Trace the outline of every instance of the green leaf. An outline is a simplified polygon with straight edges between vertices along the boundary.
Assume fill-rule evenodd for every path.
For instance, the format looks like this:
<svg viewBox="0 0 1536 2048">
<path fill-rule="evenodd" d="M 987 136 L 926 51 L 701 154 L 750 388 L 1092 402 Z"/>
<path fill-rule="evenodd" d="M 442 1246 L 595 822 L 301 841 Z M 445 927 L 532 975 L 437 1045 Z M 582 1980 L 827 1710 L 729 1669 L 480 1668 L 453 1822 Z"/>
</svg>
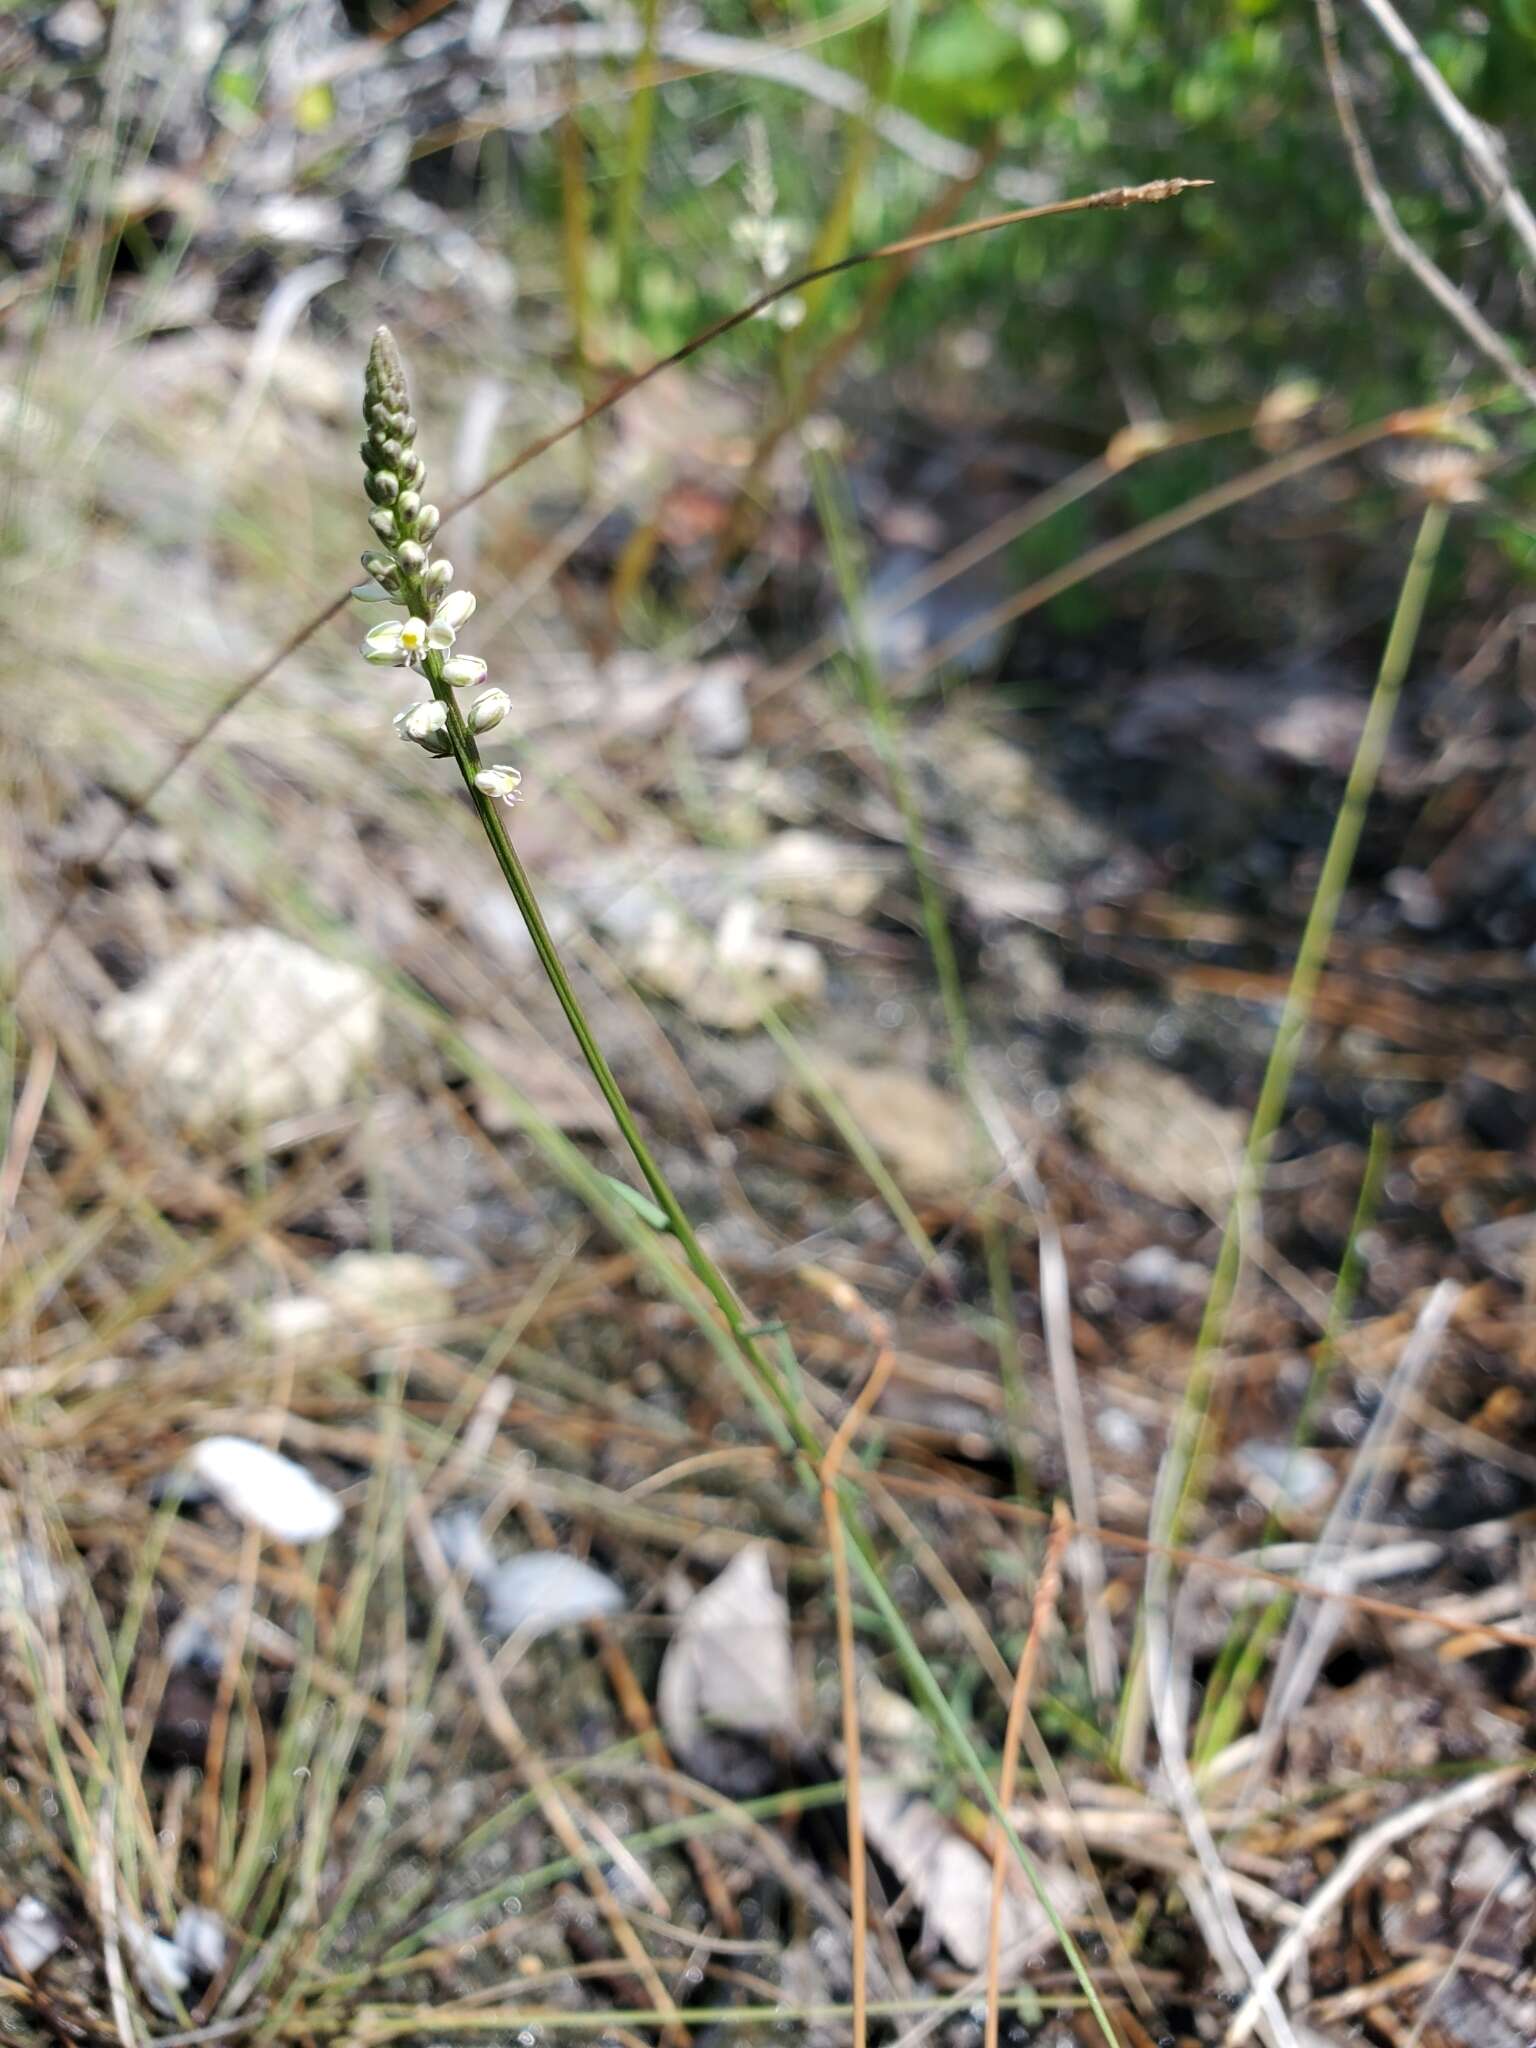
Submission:
<svg viewBox="0 0 1536 2048">
<path fill-rule="evenodd" d="M 659 1232 L 667 1232 L 671 1228 L 667 1215 L 655 1202 L 629 1185 L 610 1175 L 602 1174 L 601 1178 L 608 1188 L 637 1214 Z"/>
</svg>

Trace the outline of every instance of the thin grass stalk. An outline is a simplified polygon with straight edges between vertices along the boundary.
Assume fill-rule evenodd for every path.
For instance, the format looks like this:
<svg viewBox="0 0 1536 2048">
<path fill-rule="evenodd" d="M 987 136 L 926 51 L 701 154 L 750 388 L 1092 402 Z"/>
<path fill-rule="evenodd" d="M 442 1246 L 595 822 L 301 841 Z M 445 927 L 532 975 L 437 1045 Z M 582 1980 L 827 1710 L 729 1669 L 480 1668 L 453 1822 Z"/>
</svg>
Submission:
<svg viewBox="0 0 1536 2048">
<path fill-rule="evenodd" d="M 897 1361 L 888 1334 L 881 1327 L 878 1351 L 868 1376 L 831 1441 L 821 1467 L 821 1505 L 832 1570 L 836 1610 L 844 1757 L 852 1953 L 852 2048 L 867 2048 L 867 1948 L 868 1928 L 867 1867 L 862 1812 L 861 1752 L 855 1642 L 847 1551 L 838 1488 L 841 1465 L 858 1430 L 875 1405 Z"/>
<path fill-rule="evenodd" d="M 562 246 L 564 277 L 571 330 L 571 343 L 580 381 L 589 363 L 589 314 L 590 194 L 587 178 L 584 137 L 574 112 L 567 112 L 560 124 L 560 155 L 562 207 Z"/>
<path fill-rule="evenodd" d="M 1015 1787 L 1019 1747 L 1047 1628 L 1053 1620 L 1060 1592 L 1063 1557 L 1074 1525 L 1058 1501 L 1032 1607 L 1030 1623 L 1011 1694 L 1004 1736 L 998 1795 L 1005 1806 L 1011 1803 Z M 999 1970 L 1005 1872 L 1005 1845 L 1000 1833 L 993 1844 L 986 1968 L 986 2006 L 983 2048 L 997 2048 L 1001 2005 Z"/>
<path fill-rule="evenodd" d="M 660 0 L 640 0 L 641 45 L 629 105 L 629 117 L 625 135 L 622 168 L 615 203 L 612 229 L 620 303 L 627 302 L 633 287 L 635 225 L 650 155 L 656 105 L 655 58 Z"/>
<path fill-rule="evenodd" d="M 1274 1596 L 1254 1620 L 1254 1602 L 1247 1602 L 1234 1622 L 1206 1691 L 1192 1746 L 1196 1771 L 1216 1757 L 1237 1734 L 1249 1688 L 1255 1681 L 1269 1645 L 1290 1610 L 1289 1596 Z M 1359 1239 L 1373 1220 L 1390 1157 L 1390 1142 L 1386 1126 L 1378 1123 L 1373 1129 L 1366 1165 L 1329 1308 L 1328 1321 L 1290 1439 L 1293 1454 L 1307 1443 L 1312 1415 L 1332 1374 L 1338 1341 L 1351 1313 L 1364 1271 Z M 1271 1506 L 1257 1547 L 1266 1548 L 1282 1532 L 1278 1508 Z"/>
<path fill-rule="evenodd" d="M 1149 1540 L 1162 1547 L 1177 1544 L 1204 1448 L 1215 1364 L 1224 1341 L 1241 1266 L 1242 1226 L 1259 1193 L 1270 1149 L 1281 1120 L 1385 752 L 1402 687 L 1417 640 L 1433 572 L 1447 523 L 1447 507 L 1433 500 L 1426 504 L 1400 590 L 1377 678 L 1304 928 L 1281 1016 L 1262 1081 L 1195 1346 L 1183 1401 L 1160 1472 L 1149 1524 Z M 1139 1748 L 1142 1714 L 1129 1692 L 1123 1704 L 1120 1749 L 1125 1758 L 1129 1741 Z"/>
</svg>

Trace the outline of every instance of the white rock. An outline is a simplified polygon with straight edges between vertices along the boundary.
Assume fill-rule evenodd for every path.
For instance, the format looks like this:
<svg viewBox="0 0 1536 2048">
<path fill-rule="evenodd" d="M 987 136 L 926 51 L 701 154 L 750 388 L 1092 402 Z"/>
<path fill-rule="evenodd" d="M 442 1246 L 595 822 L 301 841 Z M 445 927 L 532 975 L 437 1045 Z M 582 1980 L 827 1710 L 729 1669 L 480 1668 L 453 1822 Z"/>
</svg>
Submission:
<svg viewBox="0 0 1536 2048">
<path fill-rule="evenodd" d="M 1178 1074 L 1143 1060 L 1121 1056 L 1089 1070 L 1068 1090 L 1068 1100 L 1081 1137 L 1123 1183 L 1166 1203 L 1200 1207 L 1216 1215 L 1224 1212 L 1234 1192 L 1247 1123 L 1241 1115 L 1202 1096 Z"/>
<path fill-rule="evenodd" d="M 65 1943 L 64 1928 L 51 1910 L 41 1901 L 30 1895 L 24 1895 L 0 1923 L 0 1955 L 9 1960 L 12 1967 L 31 1973 L 40 1970 Z"/>
<path fill-rule="evenodd" d="M 205 1977 L 212 1977 L 222 1968 L 228 1949 L 228 1934 L 220 1916 L 205 1908 L 191 1906 L 179 1915 L 173 1940 L 175 1947 L 193 1973 Z"/>
<path fill-rule="evenodd" d="M 123 1919 L 122 1944 L 141 1988 L 153 2009 L 164 2016 L 174 2017 L 178 2009 L 177 2002 L 189 1987 L 192 1977 L 192 1967 L 174 1942 L 151 1932 L 130 1916 Z"/>
<path fill-rule="evenodd" d="M 299 1344 L 338 1329 L 375 1324 L 390 1327 L 414 1327 L 446 1320 L 452 1314 L 453 1298 L 432 1262 L 414 1253 L 378 1254 L 359 1251 L 342 1254 L 314 1274 L 318 1292 L 279 1299 L 263 1306 L 255 1320 L 270 1342 Z"/>
<path fill-rule="evenodd" d="M 111 1000 L 98 1019 L 100 1037 L 152 1113 L 196 1132 L 326 1110 L 344 1101 L 354 1075 L 378 1050 L 382 1014 L 379 992 L 365 974 L 271 930 L 253 928 L 202 938 L 184 948 L 137 987 Z"/>
<path fill-rule="evenodd" d="M 1261 1500 L 1305 1508 L 1316 1506 L 1333 1493 L 1337 1478 L 1329 1461 L 1316 1451 L 1280 1442 L 1249 1440 L 1238 1447 L 1234 1457 Z"/>
<path fill-rule="evenodd" d="M 716 1578 L 692 1598 L 663 1657 L 658 1681 L 657 1710 L 669 1745 L 685 1758 L 710 1728 L 754 1736 L 794 1735 L 799 1730 L 799 1710 L 787 1606 L 772 1584 L 767 1547 L 759 1542 L 744 1548 Z"/>
<path fill-rule="evenodd" d="M 954 1830 L 928 1800 L 912 1793 L 890 1778 L 871 1777 L 864 1782 L 863 1817 L 867 1839 L 911 1892 L 924 1914 L 926 1932 L 942 1942 L 962 1969 L 979 1970 L 986 1965 L 991 1893 L 991 1860 Z M 1049 1917 L 1032 1892 L 1026 1895 L 1016 1886 L 1021 1874 L 1010 1854 L 1010 1875 L 1003 1893 L 1001 1941 L 1003 1967 L 1014 1980 L 1021 1965 L 1056 1940 Z M 1070 1872 L 1053 1869 L 1046 1874 L 1046 1888 L 1061 1919 L 1068 1920 L 1082 1907 L 1083 1887 Z"/>
<path fill-rule="evenodd" d="M 683 700 L 683 722 L 697 752 L 719 759 L 738 755 L 751 739 L 751 720 L 744 687 L 750 664 L 740 657 L 727 657 L 702 667 Z"/>
<path fill-rule="evenodd" d="M 497 1560 L 482 1532 L 479 1515 L 471 1508 L 455 1508 L 436 1517 L 433 1526 L 444 1557 L 451 1569 L 465 1572 L 470 1581 L 483 1586 L 497 1569 Z"/>
<path fill-rule="evenodd" d="M 324 1296 L 344 1309 L 391 1323 L 424 1323 L 445 1320 L 452 1312 L 452 1295 L 444 1285 L 432 1263 L 419 1255 L 405 1253 L 377 1254 L 359 1251 L 343 1254 L 321 1270 L 318 1276 Z"/>
<path fill-rule="evenodd" d="M 295 1462 L 263 1445 L 236 1436 L 214 1436 L 197 1445 L 187 1461 L 192 1474 L 206 1485 L 235 1517 L 285 1541 L 299 1545 L 331 1535 L 341 1521 L 340 1502 Z"/>
<path fill-rule="evenodd" d="M 763 895 L 787 903 L 829 909 L 846 916 L 859 917 L 873 905 L 893 867 L 889 856 L 880 849 L 844 841 L 811 831 L 791 830 L 774 834 L 759 851 L 754 862 L 754 878 Z"/>
<path fill-rule="evenodd" d="M 808 943 L 783 937 L 751 899 L 738 899 L 727 907 L 712 935 L 667 909 L 655 915 L 627 962 L 635 978 L 656 994 L 677 1003 L 699 1023 L 726 1031 L 745 1032 L 757 1027 L 766 1006 L 785 1000 L 816 1000 L 825 990 L 825 968 L 820 954 Z"/>
<path fill-rule="evenodd" d="M 498 1633 L 538 1637 L 565 1626 L 608 1616 L 623 1609 L 626 1599 L 620 1587 L 598 1569 L 576 1558 L 559 1553 L 532 1552 L 493 1567 L 483 1580 L 489 1626 Z"/>
<path fill-rule="evenodd" d="M 982 1187 L 988 1170 L 971 1117 L 961 1099 L 936 1087 L 919 1071 L 891 1063 L 859 1064 L 816 1052 L 814 1057 L 821 1082 L 880 1156 L 903 1191 L 922 1198 L 962 1198 Z M 796 1134 L 810 1136 L 831 1128 L 821 1098 L 796 1076 L 781 1090 L 775 1106 L 781 1121 Z"/>
</svg>

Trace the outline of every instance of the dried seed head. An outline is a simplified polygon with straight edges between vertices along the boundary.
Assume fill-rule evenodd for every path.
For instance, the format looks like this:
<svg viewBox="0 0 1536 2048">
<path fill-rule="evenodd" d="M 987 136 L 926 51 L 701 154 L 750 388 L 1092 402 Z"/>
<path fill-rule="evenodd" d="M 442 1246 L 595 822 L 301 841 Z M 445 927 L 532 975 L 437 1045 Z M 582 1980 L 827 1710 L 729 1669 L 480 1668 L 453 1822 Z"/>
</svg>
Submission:
<svg viewBox="0 0 1536 2048">
<path fill-rule="evenodd" d="M 1388 465 L 1398 480 L 1427 500 L 1448 506 L 1476 504 L 1485 497 L 1486 462 L 1470 449 L 1447 445 L 1419 445 L 1397 449 L 1388 459 Z"/>
</svg>

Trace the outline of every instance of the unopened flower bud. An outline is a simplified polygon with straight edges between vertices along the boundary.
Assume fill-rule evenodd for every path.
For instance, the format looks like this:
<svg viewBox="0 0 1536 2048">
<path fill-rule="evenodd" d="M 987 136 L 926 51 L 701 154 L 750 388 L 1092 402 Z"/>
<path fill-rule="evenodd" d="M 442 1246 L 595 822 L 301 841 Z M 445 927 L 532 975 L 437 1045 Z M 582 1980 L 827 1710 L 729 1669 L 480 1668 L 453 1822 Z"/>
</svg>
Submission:
<svg viewBox="0 0 1536 2048">
<path fill-rule="evenodd" d="M 482 659 L 471 655 L 452 654 L 444 660 L 442 668 L 443 679 L 455 688 L 477 684 L 485 679 L 487 672 L 487 663 Z"/>
<path fill-rule="evenodd" d="M 413 524 L 421 504 L 420 494 L 413 489 L 402 491 L 396 503 L 397 517 L 405 524 Z"/>
<path fill-rule="evenodd" d="M 418 538 L 424 541 L 430 541 L 436 533 L 440 524 L 441 515 L 438 507 L 431 504 L 423 504 L 416 516 L 415 524 Z"/>
<path fill-rule="evenodd" d="M 425 475 L 426 466 L 423 458 L 418 454 L 411 452 L 404 457 L 401 466 L 402 473 L 411 484 L 419 485 Z"/>
<path fill-rule="evenodd" d="M 425 588 L 429 595 L 439 594 L 451 585 L 453 578 L 453 567 L 450 561 L 445 558 L 440 558 L 432 562 L 423 579 Z"/>
<path fill-rule="evenodd" d="M 393 513 L 388 507 L 378 506 L 369 514 L 369 524 L 377 536 L 387 543 L 393 543 L 397 537 L 397 524 Z"/>
<path fill-rule="evenodd" d="M 376 504 L 385 505 L 396 499 L 400 489 L 399 477 L 391 470 L 369 470 L 365 476 L 365 488 Z"/>
<path fill-rule="evenodd" d="M 476 734 L 488 732 L 501 722 L 510 708 L 510 701 L 507 693 L 498 688 L 486 692 L 473 701 L 467 713 L 467 722 L 471 731 Z"/>
<path fill-rule="evenodd" d="M 420 574 L 427 564 L 427 551 L 413 540 L 402 541 L 396 552 L 398 562 L 401 569 L 412 575 Z"/>
<path fill-rule="evenodd" d="M 498 766 L 480 770 L 474 777 L 475 788 L 483 795 L 493 800 L 502 799 L 510 803 L 517 801 L 522 779 L 520 772 L 514 768 Z"/>
<path fill-rule="evenodd" d="M 433 612 L 434 621 L 450 628 L 456 632 L 467 622 L 476 609 L 476 600 L 473 593 L 465 589 L 450 592 L 441 599 Z"/>
<path fill-rule="evenodd" d="M 397 565 L 392 557 L 373 550 L 365 550 L 361 556 L 361 565 L 366 573 L 387 588 L 397 574 Z"/>
<path fill-rule="evenodd" d="M 393 722 L 398 734 L 403 740 L 420 745 L 439 756 L 449 750 L 443 737 L 447 723 L 447 706 L 435 700 L 426 700 L 411 706 L 405 711 L 397 715 Z"/>
</svg>

